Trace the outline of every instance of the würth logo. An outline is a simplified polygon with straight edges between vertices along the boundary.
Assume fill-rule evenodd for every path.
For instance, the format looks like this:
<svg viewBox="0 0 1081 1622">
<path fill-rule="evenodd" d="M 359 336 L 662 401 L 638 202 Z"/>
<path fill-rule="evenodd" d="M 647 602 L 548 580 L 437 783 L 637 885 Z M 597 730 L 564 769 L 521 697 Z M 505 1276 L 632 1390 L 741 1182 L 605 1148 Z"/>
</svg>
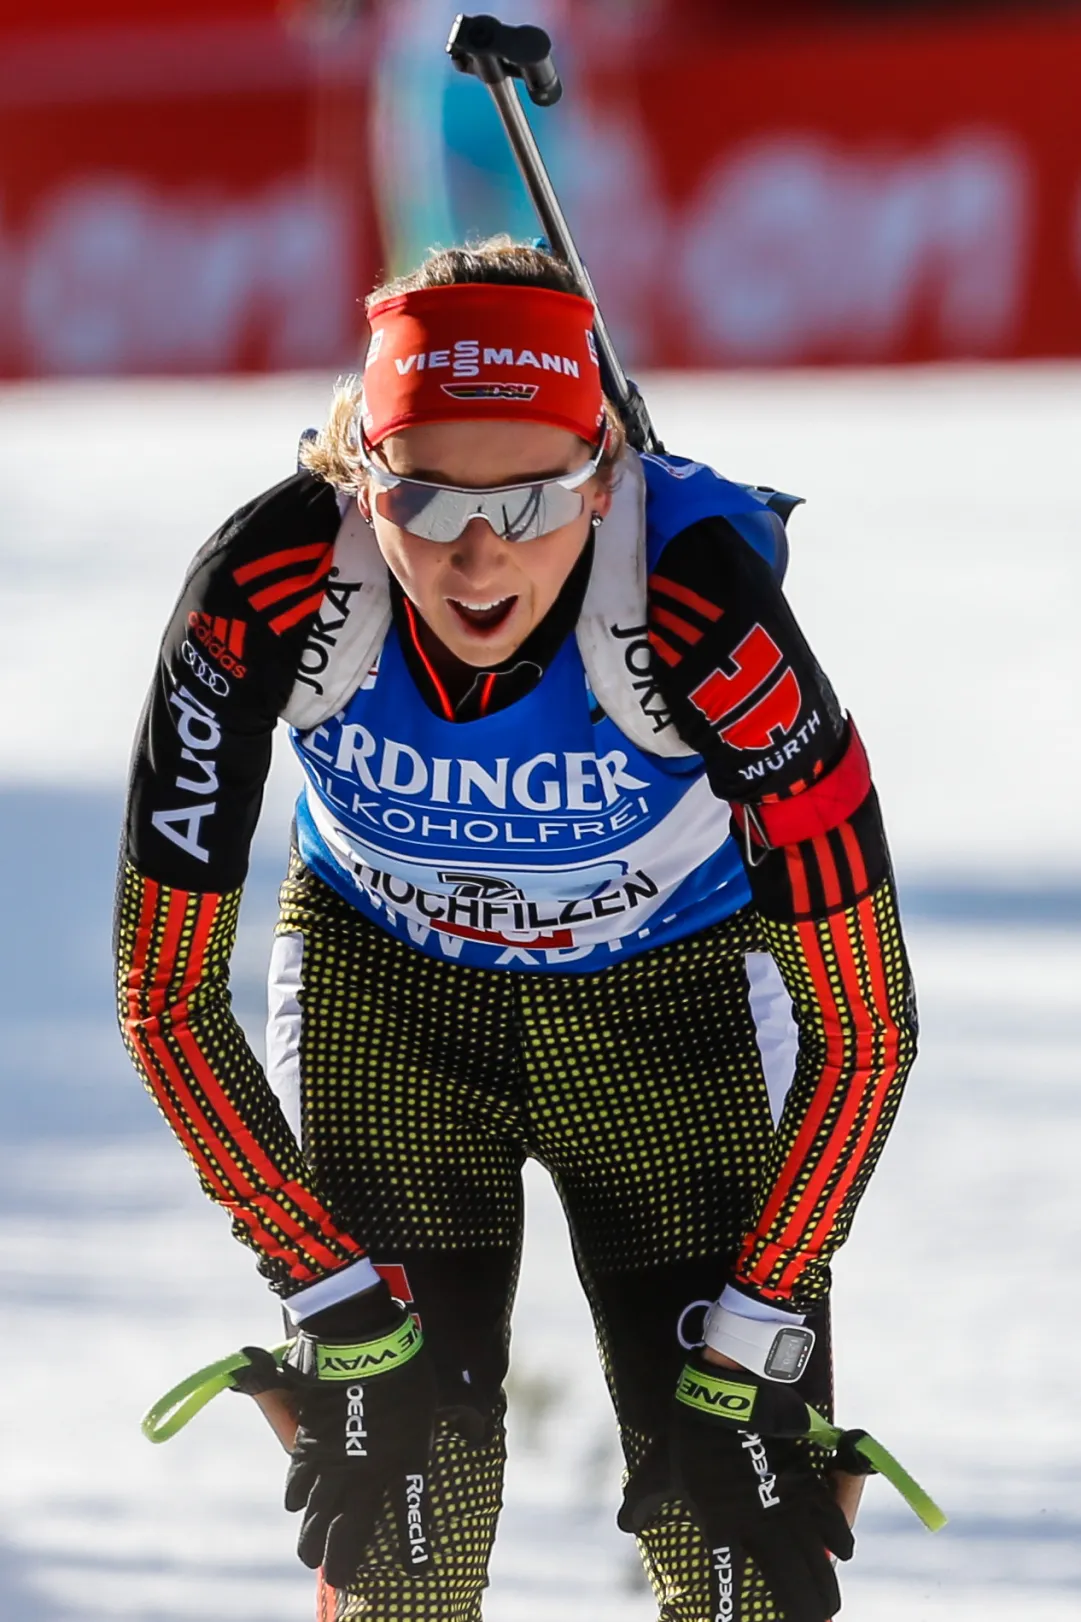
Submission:
<svg viewBox="0 0 1081 1622">
<path fill-rule="evenodd" d="M 320 584 L 330 572 L 334 549 L 331 543 L 315 543 L 278 551 L 235 569 L 232 576 L 239 586 L 246 587 L 257 581 L 267 581 L 246 593 L 252 608 L 261 614 L 270 609 L 283 605 L 268 621 L 271 630 L 279 636 L 317 611 L 323 599 L 325 588 Z"/>
<path fill-rule="evenodd" d="M 800 714 L 803 694 L 792 668 L 784 666 L 782 652 L 761 624 L 755 624 L 729 656 L 730 674 L 716 668 L 690 695 L 691 701 L 712 725 L 719 727 L 722 740 L 737 750 L 758 751 L 769 749 L 792 730 Z"/>
</svg>

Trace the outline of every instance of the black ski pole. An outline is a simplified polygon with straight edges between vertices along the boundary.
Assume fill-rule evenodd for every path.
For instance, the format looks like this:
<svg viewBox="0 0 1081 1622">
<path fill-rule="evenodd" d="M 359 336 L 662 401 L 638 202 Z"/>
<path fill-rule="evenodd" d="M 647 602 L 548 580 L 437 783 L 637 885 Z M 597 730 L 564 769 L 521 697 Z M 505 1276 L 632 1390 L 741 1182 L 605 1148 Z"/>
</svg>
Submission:
<svg viewBox="0 0 1081 1622">
<path fill-rule="evenodd" d="M 575 243 L 511 78 L 521 78 L 532 101 L 539 106 L 553 106 L 562 96 L 562 85 L 552 59 L 550 37 L 539 26 L 506 26 L 490 15 L 457 15 L 446 48 L 458 70 L 477 76 L 488 87 L 543 231 L 555 254 L 571 268 L 581 294 L 592 302 L 595 312 L 594 328 L 603 389 L 619 410 L 630 443 L 636 450 L 664 451 L 639 390 L 624 372 L 602 316 L 593 284 Z"/>
</svg>

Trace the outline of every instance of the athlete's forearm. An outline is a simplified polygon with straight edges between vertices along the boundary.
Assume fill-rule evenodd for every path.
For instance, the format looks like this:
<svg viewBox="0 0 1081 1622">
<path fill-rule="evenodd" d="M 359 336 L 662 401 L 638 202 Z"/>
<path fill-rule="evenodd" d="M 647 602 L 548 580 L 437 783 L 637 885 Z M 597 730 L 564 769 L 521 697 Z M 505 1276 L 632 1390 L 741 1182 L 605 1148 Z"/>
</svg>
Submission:
<svg viewBox="0 0 1081 1622">
<path fill-rule="evenodd" d="M 766 939 L 792 1000 L 799 1036 L 797 1065 L 764 1173 L 756 1218 L 742 1246 L 733 1283 L 760 1300 L 784 1306 L 810 1306 L 829 1291 L 828 1260 L 847 1235 L 857 1203 L 878 1158 L 916 1051 L 915 1005 L 896 909 L 888 851 L 865 752 L 796 623 L 770 568 L 723 519 L 695 524 L 670 543 L 650 580 L 651 630 L 658 680 L 683 738 L 702 753 L 714 791 L 733 806 L 733 825 Z"/>
<path fill-rule="evenodd" d="M 755 1224 L 743 1243 L 734 1282 L 767 1300 L 808 1306 L 829 1292 L 829 1259 L 843 1243 L 891 1126 L 916 1051 L 915 1001 L 884 839 L 870 840 L 870 832 L 881 829 L 873 791 L 858 815 L 828 835 L 772 853 L 752 877 L 766 940 L 789 993 L 799 1033 L 797 1064 L 771 1150 Z"/>
<path fill-rule="evenodd" d="M 174 889 L 142 876 L 128 863 L 121 876 L 117 907 L 117 979 L 120 1019 L 126 1045 L 141 1076 L 196 1169 L 205 1192 L 232 1215 L 235 1234 L 259 1254 L 260 1268 L 280 1292 L 288 1294 L 359 1258 L 360 1245 L 341 1230 L 310 1188 L 307 1166 L 278 1103 L 229 1006 L 228 965 L 235 935 L 240 890 L 221 895 Z"/>
</svg>

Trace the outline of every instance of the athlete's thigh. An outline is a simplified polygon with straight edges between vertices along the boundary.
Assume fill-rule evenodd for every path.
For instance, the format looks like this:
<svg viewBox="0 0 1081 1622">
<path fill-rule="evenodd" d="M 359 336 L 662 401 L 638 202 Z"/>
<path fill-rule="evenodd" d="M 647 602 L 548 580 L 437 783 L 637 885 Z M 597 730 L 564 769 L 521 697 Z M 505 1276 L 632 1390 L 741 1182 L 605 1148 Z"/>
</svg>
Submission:
<svg viewBox="0 0 1081 1622">
<path fill-rule="evenodd" d="M 526 1052 L 531 1118 L 537 1150 L 552 1170 L 567 1212 L 579 1271 L 588 1295 L 629 1466 L 665 1442 L 679 1369 L 700 1339 L 704 1312 L 722 1289 L 750 1221 L 783 1092 L 778 1032 L 761 1030 L 761 1011 L 771 1001 L 760 961 L 747 968 L 747 954 L 760 951 L 753 919 L 737 917 L 692 941 L 664 949 L 607 974 L 546 985 L 533 994 Z M 638 1541 L 663 1622 L 714 1622 L 709 1610 L 709 1552 L 689 1511 L 674 1496 Z M 822 1312 L 814 1318 L 820 1341 L 799 1389 L 823 1412 L 832 1411 L 828 1318 Z M 755 1581 L 738 1622 L 784 1622 L 760 1581 Z"/>
<path fill-rule="evenodd" d="M 319 1188 L 343 1222 L 354 1219 L 372 1246 L 500 1242 L 516 1206 L 512 1194 L 522 1153 L 518 1089 L 520 1070 L 514 1008 L 505 976 L 427 957 L 370 923 L 296 862 L 281 892 L 282 906 L 272 965 L 268 1065 L 273 1085 L 299 1135 Z"/>
<path fill-rule="evenodd" d="M 317 1192 L 419 1314 L 446 1388 L 471 1387 L 472 1398 L 495 1402 L 505 1366 L 508 1319 L 521 1244 L 523 1148 L 517 1095 L 520 1070 L 513 1008 L 504 977 L 429 959 L 369 923 L 296 862 L 282 891 L 282 912 L 271 965 L 268 1074 L 303 1145 Z"/>
<path fill-rule="evenodd" d="M 504 1449 L 502 1381 L 506 1371 L 510 1315 L 521 1245 L 523 1149 L 515 1093 L 518 1077 L 512 1009 L 492 977 L 428 960 L 372 926 L 296 863 L 282 891 L 282 912 L 271 965 L 268 1074 L 305 1150 L 318 1192 L 345 1227 L 364 1243 L 391 1288 L 419 1317 L 437 1374 L 440 1408 L 429 1477 L 432 1512 L 431 1564 L 421 1579 L 403 1570 L 389 1517 L 377 1527 L 354 1584 L 337 1594 L 321 1588 L 320 1613 L 328 1622 L 477 1622 L 501 1500 Z"/>
<path fill-rule="evenodd" d="M 712 929 L 598 974 L 531 977 L 522 988 L 523 1050 L 532 1143 L 574 1201 L 576 1225 L 597 1263 L 622 1266 L 706 1254 L 722 1243 L 737 1244 L 751 1215 L 756 1174 L 769 1146 L 772 1121 L 749 992 L 745 957 L 755 941 L 753 920 L 740 913 Z"/>
<path fill-rule="evenodd" d="M 524 1051 L 533 1149 L 552 1170 L 568 1213 L 577 1257 L 594 1305 L 610 1322 L 612 1336 L 632 1326 L 672 1359 L 679 1351 L 674 1328 L 690 1302 L 715 1298 L 753 1215 L 755 1194 L 774 1128 L 746 972 L 746 952 L 758 945 L 753 918 L 741 914 L 702 934 L 597 975 L 548 977 L 523 988 Z M 646 1419 L 633 1402 L 635 1423 Z"/>
</svg>

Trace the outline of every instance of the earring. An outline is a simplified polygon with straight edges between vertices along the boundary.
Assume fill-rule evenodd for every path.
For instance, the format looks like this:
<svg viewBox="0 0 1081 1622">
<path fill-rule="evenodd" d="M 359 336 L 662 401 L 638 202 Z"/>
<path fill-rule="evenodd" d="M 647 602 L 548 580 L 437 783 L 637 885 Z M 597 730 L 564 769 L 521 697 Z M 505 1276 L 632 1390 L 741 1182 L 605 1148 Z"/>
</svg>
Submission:
<svg viewBox="0 0 1081 1622">
<path fill-rule="evenodd" d="M 591 515 L 590 522 L 591 526 L 594 531 L 599 528 L 603 521 L 603 516 L 596 512 Z"/>
</svg>

